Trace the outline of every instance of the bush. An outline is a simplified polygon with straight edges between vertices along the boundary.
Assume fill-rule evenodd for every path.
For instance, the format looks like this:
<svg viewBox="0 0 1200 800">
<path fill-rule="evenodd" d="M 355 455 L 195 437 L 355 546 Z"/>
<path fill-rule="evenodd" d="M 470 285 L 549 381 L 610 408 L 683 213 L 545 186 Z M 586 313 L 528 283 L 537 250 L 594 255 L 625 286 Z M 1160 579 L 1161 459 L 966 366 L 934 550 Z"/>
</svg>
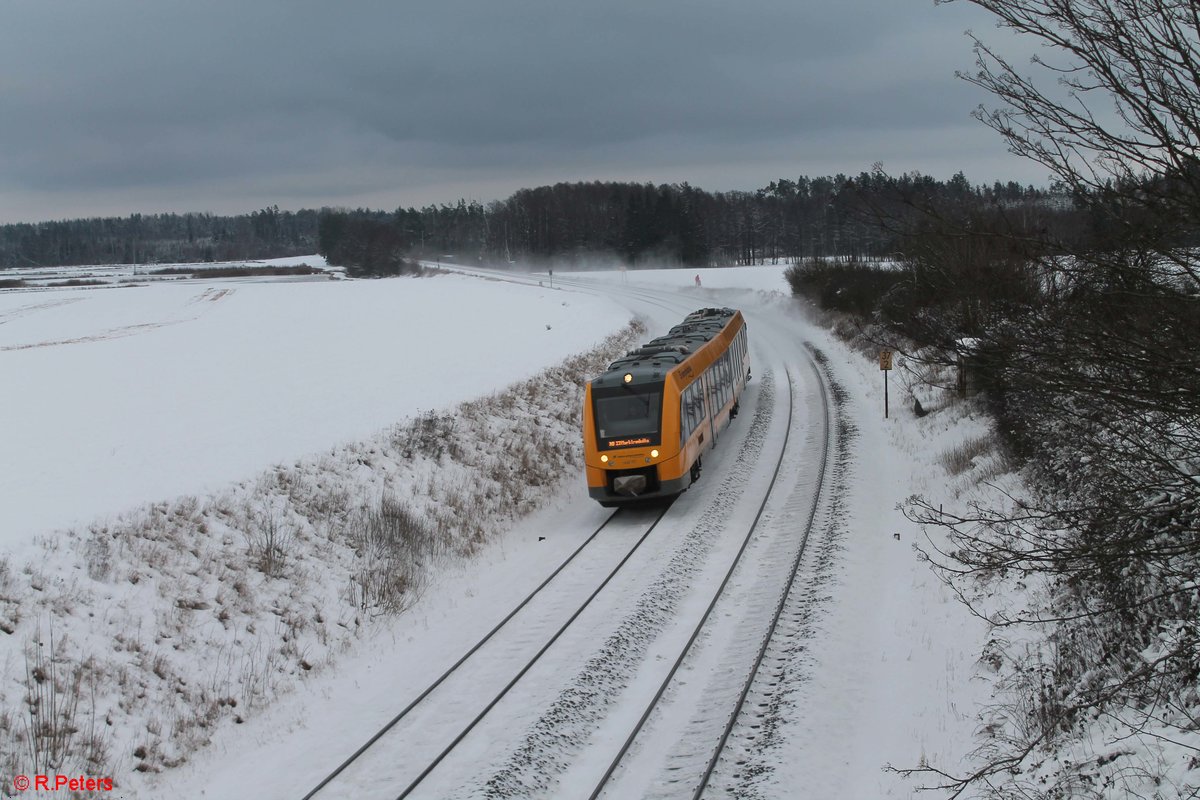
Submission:
<svg viewBox="0 0 1200 800">
<path fill-rule="evenodd" d="M 293 266 L 228 267 L 210 268 L 175 267 L 152 270 L 149 275 L 186 275 L 194 277 L 211 278 L 308 275 L 321 274 L 323 270 L 304 264 Z"/>
<path fill-rule="evenodd" d="M 792 265 L 785 272 L 785 277 L 794 293 L 808 298 L 824 309 L 840 311 L 864 317 L 873 317 L 881 307 L 884 299 L 905 281 L 906 272 L 870 265 L 852 258 L 845 260 L 828 260 L 813 258 Z"/>
<path fill-rule="evenodd" d="M 405 259 L 390 258 L 358 264 L 347 265 L 346 272 L 349 277 L 396 277 L 404 275 L 420 276 L 425 274 L 425 270 L 418 262 Z"/>
<path fill-rule="evenodd" d="M 448 549 L 448 540 L 426 523 L 409 505 L 385 497 L 377 509 L 364 514 L 351 531 L 351 542 L 359 558 L 359 569 L 350 577 L 349 596 L 350 603 L 365 613 L 400 612 L 414 601 L 424 575 L 424 564 L 430 557 L 444 554 Z"/>
<path fill-rule="evenodd" d="M 51 287 L 76 287 L 99 286 L 107 285 L 104 281 L 95 279 L 89 279 L 74 278 L 65 280 L 47 283 L 46 286 Z"/>
</svg>

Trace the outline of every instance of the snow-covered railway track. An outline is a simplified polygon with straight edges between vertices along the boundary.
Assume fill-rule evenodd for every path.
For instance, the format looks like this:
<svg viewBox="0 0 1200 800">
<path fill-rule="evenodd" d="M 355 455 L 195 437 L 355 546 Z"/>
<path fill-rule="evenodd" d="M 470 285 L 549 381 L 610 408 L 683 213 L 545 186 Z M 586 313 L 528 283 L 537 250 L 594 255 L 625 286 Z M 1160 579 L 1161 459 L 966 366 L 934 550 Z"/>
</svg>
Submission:
<svg viewBox="0 0 1200 800">
<path fill-rule="evenodd" d="M 568 273 L 566 277 L 544 278 L 537 274 L 515 273 L 483 268 L 450 268 L 451 270 L 492 280 L 531 286 L 535 284 L 544 287 L 549 283 L 549 288 L 566 289 L 588 295 L 600 297 L 612 297 L 616 295 L 636 299 L 641 305 L 654 307 L 674 313 L 687 314 L 698 306 L 696 302 L 681 302 L 680 297 L 672 294 L 625 284 L 608 284 L 574 276 Z M 426 266 L 435 266 L 424 261 Z M 446 268 L 441 264 L 437 268 Z"/>
<path fill-rule="evenodd" d="M 453 664 L 304 796 L 302 800 L 317 798 L 345 796 L 343 784 L 349 782 L 357 789 L 361 784 L 352 774 L 379 748 L 382 741 L 429 699 L 479 653 L 577 559 L 618 516 L 629 512 L 619 509 L 611 514 L 540 584 Z M 386 793 L 382 796 L 406 798 L 500 701 L 551 647 L 631 559 L 669 510 L 665 505 L 648 523 L 643 519 L 634 519 L 632 526 L 645 529 L 634 535 L 632 546 L 626 546 L 619 561 L 575 609 L 571 615 L 499 691 L 421 770 L 408 780 L 407 786 L 398 795 Z"/>
<path fill-rule="evenodd" d="M 822 499 L 833 428 L 827 386 L 818 363 L 787 330 L 772 324 L 756 345 L 762 378 L 755 385 L 757 411 L 738 448 L 720 447 L 711 473 L 725 476 L 718 485 L 707 479 L 666 517 L 656 518 L 603 581 L 594 573 L 587 599 L 556 630 L 523 636 L 525 649 L 491 661 L 488 692 L 456 699 L 454 687 L 444 688 L 422 713 L 419 705 L 447 679 L 444 675 L 339 769 L 354 774 L 332 776 L 303 800 L 347 795 L 372 798 L 589 796 L 698 797 L 739 784 L 739 763 L 756 761 L 763 706 L 771 697 L 780 642 L 803 640 L 808 635 L 794 629 L 793 583 L 806 571 L 805 554 Z M 640 291 L 630 301 L 676 313 L 687 301 L 671 295 Z M 662 532 L 620 579 L 616 575 L 661 520 Z M 391 727 L 404 728 L 399 745 L 388 743 Z M 453 672 L 485 645 L 481 642 L 448 672 Z M 415 705 L 414 718 L 395 726 Z M 616 578 L 601 602 L 591 603 Z M 497 628 L 519 616 L 519 606 Z"/>
<path fill-rule="evenodd" d="M 803 355 L 813 375 L 819 407 L 817 428 L 805 444 L 819 449 L 815 459 L 815 473 L 803 487 L 781 485 L 780 477 L 785 465 L 798 459 L 791 438 L 795 385 L 788 372 L 788 421 L 782 446 L 754 518 L 748 526 L 740 549 L 676 660 L 588 797 L 627 796 L 632 789 L 641 796 L 700 797 L 706 795 L 719 766 L 731 759 L 740 765 L 744 760 L 726 753 L 753 750 L 762 725 L 759 710 L 773 694 L 779 676 L 765 668 L 783 640 L 791 641 L 797 634 L 788 627 L 800 614 L 793 615 L 797 592 L 792 591 L 809 551 L 809 540 L 821 507 L 835 426 L 825 376 L 813 355 L 806 351 Z M 726 674 L 740 667 L 730 663 L 749 651 L 754 653 L 741 682 L 726 680 L 719 690 L 700 697 L 680 689 L 680 671 L 693 659 L 697 643 L 709 628 L 728 623 L 714 622 L 714 613 L 724 601 L 751 609 L 746 628 L 725 637 L 725 655 L 718 670 Z M 615 778 L 642 736 L 672 736 L 672 732 L 647 730 L 647 724 L 673 692 L 678 705 L 693 702 L 697 707 L 682 730 L 673 731 L 681 743 L 665 763 L 649 765 L 649 771 L 659 773 L 657 780 L 620 781 Z M 757 542 L 760 552 L 756 558 L 747 558 L 747 548 L 756 538 L 770 504 L 775 506 L 776 527 L 780 520 L 803 520 L 790 538 L 775 535 L 770 543 Z M 758 597 L 728 601 L 729 582 L 741 570 L 759 572 L 754 584 Z M 763 587 L 779 592 L 772 609 L 762 604 Z M 648 765 L 643 764 L 630 770 L 646 772 Z M 729 777 L 739 778 L 736 766 Z"/>
<path fill-rule="evenodd" d="M 796 580 L 809 553 L 809 543 L 822 503 L 822 496 L 831 462 L 831 446 L 836 433 L 826 376 L 823 372 L 819 353 L 806 344 L 809 365 L 819 388 L 824 425 L 817 477 L 808 503 L 807 515 L 786 581 L 749 672 L 716 746 L 692 795 L 697 800 L 708 792 L 719 764 L 734 750 L 743 752 L 754 748 L 761 731 L 762 715 L 752 709 L 767 707 L 775 697 L 779 674 L 764 670 L 765 664 L 780 660 L 777 654 L 781 644 L 803 633 L 795 629 L 807 616 L 804 612 L 805 599 L 796 589 Z M 800 505 L 801 497 L 789 498 L 789 505 Z M 746 763 L 735 755 L 731 758 L 737 765 Z M 743 777 L 735 771 L 730 777 L 735 781 Z"/>
</svg>

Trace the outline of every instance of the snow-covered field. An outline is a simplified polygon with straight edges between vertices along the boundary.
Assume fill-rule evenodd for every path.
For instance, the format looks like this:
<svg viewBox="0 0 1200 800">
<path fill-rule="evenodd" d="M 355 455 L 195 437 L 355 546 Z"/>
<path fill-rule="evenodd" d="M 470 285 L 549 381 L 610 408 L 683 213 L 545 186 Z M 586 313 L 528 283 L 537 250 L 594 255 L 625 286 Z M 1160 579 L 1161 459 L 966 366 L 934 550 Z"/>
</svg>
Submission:
<svg viewBox="0 0 1200 800">
<path fill-rule="evenodd" d="M 782 724 L 757 790 L 767 797 L 913 797 L 916 789 L 883 766 L 958 765 L 973 747 L 977 708 L 989 695 L 988 673 L 976 662 L 986 633 L 930 574 L 912 549 L 920 534 L 895 508 L 914 491 L 960 503 L 977 490 L 971 476 L 989 468 L 985 454 L 952 475 L 941 459 L 959 443 L 987 433 L 987 423 L 955 405 L 917 420 L 894 383 L 892 416 L 882 419 L 882 380 L 876 366 L 806 321 L 786 292 L 781 266 L 701 271 L 702 289 L 685 270 L 572 273 L 533 275 L 293 283 L 204 281 L 119 290 L 0 293 L 0 372 L 6 381 L 4 463 L 0 470 L 0 548 L 11 556 L 12 574 L 31 556 L 53 583 L 79 582 L 56 636 L 83 638 L 90 614 L 120 616 L 103 605 L 131 597 L 130 568 L 108 565 L 92 582 L 53 565 L 81 536 L 57 536 L 162 500 L 163 518 L 199 520 L 219 539 L 221 496 L 267 482 L 315 494 L 344 487 L 378 486 L 414 503 L 463 477 L 439 457 L 411 473 L 379 433 L 431 410 L 443 414 L 595 347 L 639 316 L 653 337 L 679 321 L 682 309 L 721 304 L 741 307 L 749 319 L 755 373 L 781 384 L 785 369 L 804 382 L 803 342 L 816 343 L 828 357 L 850 427 L 847 467 L 804 646 L 793 656 Z M 427 584 L 403 614 L 378 618 L 343 636 L 334 621 L 295 622 L 292 612 L 321 616 L 343 589 L 322 584 L 320 558 L 295 562 L 307 576 L 301 597 L 281 597 L 277 607 L 322 668 L 292 672 L 268 706 L 217 714 L 206 745 L 156 761 L 136 752 L 113 752 L 114 775 L 126 797 L 297 798 L 362 743 L 549 573 L 603 517 L 574 475 L 539 496 L 543 507 L 531 515 L 500 518 L 470 556 L 429 561 Z M 234 616 L 217 621 L 210 609 L 228 591 L 203 570 L 235 561 L 194 537 L 195 565 L 171 574 L 198 593 L 176 620 L 151 614 L 136 625 L 130 668 L 158 666 L 186 686 L 214 680 L 213 665 L 198 662 L 206 642 L 231 647 L 273 616 L 230 601 Z M 504 710 L 470 763 L 450 762 L 439 784 L 457 796 L 487 796 L 481 782 L 505 766 L 545 698 L 553 699 L 643 589 L 635 575 L 624 589 L 539 672 L 520 707 Z M 740 422 L 707 466 L 705 479 L 672 509 L 681 537 L 737 468 L 734 456 L 751 424 Z M 1 640 L 9 725 L 20 725 L 21 659 L 38 620 L 26 619 Z M 170 727 L 172 709 L 131 708 L 116 719 L 152 729 Z M 665 534 L 652 544 L 641 569 L 649 582 L 678 540 Z M 682 744 L 649 737 L 639 757 L 667 756 Z M 571 782 L 578 769 L 541 796 L 577 797 L 589 790 Z M 451 733 L 448 721 L 425 719 L 418 734 L 432 741 Z M 120 731 L 108 739 L 118 751 L 150 738 L 141 731 Z M 488 437 L 511 435 L 486 424 L 475 435 L 478 453 L 498 449 Z M 266 573 L 246 591 L 264 603 L 279 580 Z M 399 790 L 363 779 L 361 797 L 392 797 Z M 510 661 L 498 650 L 490 679 L 507 680 Z M 578 447 L 572 432 L 554 427 L 557 446 Z M 155 774 L 133 771 L 145 762 L 180 764 Z M 330 574 L 340 575 L 345 556 L 328 551 Z M 179 495 L 199 498 L 180 512 Z"/>
<path fill-rule="evenodd" d="M 515 382 L 590 346 L 628 322 L 629 312 L 597 296 L 538 291 L 452 276 L 417 280 L 306 282 L 189 281 L 132 288 L 0 292 L 0 374 L 5 384 L 3 458 L 0 471 L 0 553 L 14 551 L 40 532 L 92 521 L 148 501 L 207 492 L 281 462 L 364 437 L 420 411 L 444 408 Z"/>
</svg>

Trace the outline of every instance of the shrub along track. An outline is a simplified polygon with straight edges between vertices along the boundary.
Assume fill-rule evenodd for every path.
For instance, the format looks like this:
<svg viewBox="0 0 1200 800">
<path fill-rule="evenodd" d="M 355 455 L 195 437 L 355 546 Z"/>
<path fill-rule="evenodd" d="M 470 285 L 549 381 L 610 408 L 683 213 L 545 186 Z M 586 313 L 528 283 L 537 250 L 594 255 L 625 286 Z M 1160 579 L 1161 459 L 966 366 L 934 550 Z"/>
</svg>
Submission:
<svg viewBox="0 0 1200 800">
<path fill-rule="evenodd" d="M 562 479 L 580 467 L 579 449 L 563 445 L 577 439 L 582 380 L 625 351 L 645 330 L 635 324 L 618 332 L 597 347 L 497 393 L 398 424 L 374 436 L 283 464 L 205 495 L 158 502 L 49 537 L 25 559 L 0 557 L 0 704 L 0 771 L 16 774 L 29 765 L 28 753 L 46 738 L 31 722 L 29 698 L 38 687 L 22 657 L 53 646 L 53 668 L 67 688 L 60 693 L 72 737 L 62 749 L 63 772 L 113 775 L 123 790 L 139 791 L 145 776 L 171 772 L 195 757 L 217 732 L 252 719 L 311 675 L 332 669 L 360 636 L 376 634 L 372 620 L 405 609 L 418 598 L 439 565 L 456 563 L 562 491 Z M 293 775 L 296 798 L 313 784 Z M 369 535 L 377 518 L 385 535 Z"/>
</svg>

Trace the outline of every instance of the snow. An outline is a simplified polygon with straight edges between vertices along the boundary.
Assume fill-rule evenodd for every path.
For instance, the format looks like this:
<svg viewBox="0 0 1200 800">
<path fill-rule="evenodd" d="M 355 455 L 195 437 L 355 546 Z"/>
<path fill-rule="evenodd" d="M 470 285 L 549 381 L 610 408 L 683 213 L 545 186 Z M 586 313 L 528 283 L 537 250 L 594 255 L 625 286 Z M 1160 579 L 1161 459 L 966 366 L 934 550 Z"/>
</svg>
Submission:
<svg viewBox="0 0 1200 800">
<path fill-rule="evenodd" d="M 451 759 L 424 796 L 480 796 L 486 779 L 504 769 L 547 710 L 663 580 L 679 581 L 669 565 L 691 558 L 678 613 L 692 613 L 735 545 L 726 540 L 754 515 L 751 500 L 777 450 L 785 369 L 810 396 L 813 386 L 803 342 L 812 341 L 827 355 L 829 373 L 841 389 L 848 434 L 842 482 L 820 517 L 821 559 L 807 568 L 808 616 L 801 646 L 781 656 L 787 675 L 777 741 L 759 754 L 767 769 L 754 788 L 764 796 L 917 797 L 916 784 L 883 769 L 931 762 L 957 769 L 973 746 L 978 710 L 990 694 L 989 674 L 977 663 L 987 632 L 937 581 L 913 549 L 921 534 L 895 507 L 915 491 L 957 502 L 977 489 L 968 476 L 951 475 L 938 463 L 943 452 L 987 430 L 977 417 L 953 407 L 917 420 L 901 403 L 894 383 L 892 418 L 882 419 L 882 378 L 873 364 L 806 319 L 787 295 L 782 266 L 700 270 L 703 287 L 694 287 L 695 270 L 590 271 L 518 276 L 478 270 L 426 279 L 292 282 L 191 281 L 122 289 L 0 293 L 0 371 L 7 383 L 0 490 L 0 551 L 30 552 L 31 539 L 183 494 L 206 496 L 284 464 L 367 439 L 394 423 L 494 392 L 597 344 L 636 316 L 647 320 L 649 339 L 679 321 L 682 308 L 735 305 L 747 313 L 757 388 L 769 371 L 775 383 L 774 432 L 755 444 L 746 438 L 754 415 L 744 412 L 705 469 L 705 479 L 682 498 L 617 583 L 579 623 L 470 747 L 471 760 Z M 469 559 L 433 562 L 425 591 L 404 614 L 377 620 L 302 683 L 238 725 L 225 724 L 181 766 L 150 776 L 131 772 L 126 758 L 118 776 L 128 797 L 283 799 L 301 796 L 434 679 L 561 562 L 606 516 L 569 477 L 543 509 L 500 530 Z M 453 694 L 460 698 L 403 735 L 426 750 L 453 735 L 483 688 L 506 682 L 571 609 L 570 599 L 593 588 L 629 532 L 613 530 L 589 560 L 553 583 L 555 594 L 486 651 Z M 575 769 L 538 777 L 552 786 L 535 796 L 585 797 L 616 733 L 606 728 L 545 755 L 547 763 L 568 762 L 579 748 L 591 748 Z M 635 697 L 654 684 L 669 647 L 659 641 L 622 693 L 617 676 L 611 720 L 638 716 Z M 662 787 L 661 765 L 695 743 L 650 730 L 636 757 L 646 781 Z M 730 657 L 716 649 L 728 635 L 712 635 L 684 675 L 692 686 L 728 685 Z M 734 575 L 733 590 L 741 609 L 719 607 L 717 616 L 735 621 L 762 603 L 753 576 Z M 412 478 L 395 472 L 393 490 L 414 497 L 442 475 L 435 464 Z M 379 786 L 381 771 L 356 777 L 357 797 L 393 797 L 402 786 Z M 691 706 L 662 712 L 668 730 L 695 730 Z M 769 509 L 777 537 L 790 532 L 792 502 Z M 793 463 L 785 473 L 802 495 L 809 465 Z M 803 433 L 817 423 L 802 412 L 795 423 Z M 195 664 L 187 678 L 205 680 L 207 666 Z"/>
<path fill-rule="evenodd" d="M 91 521 L 148 501 L 209 491 L 273 464 L 365 436 L 420 411 L 450 406 L 520 379 L 591 346 L 629 320 L 628 312 L 603 299 L 446 276 L 428 279 L 330 282 L 193 281 L 120 289 L 0 293 L 0 371 L 6 383 L 0 493 L 0 551 L 14 551 L 34 534 Z"/>
</svg>

